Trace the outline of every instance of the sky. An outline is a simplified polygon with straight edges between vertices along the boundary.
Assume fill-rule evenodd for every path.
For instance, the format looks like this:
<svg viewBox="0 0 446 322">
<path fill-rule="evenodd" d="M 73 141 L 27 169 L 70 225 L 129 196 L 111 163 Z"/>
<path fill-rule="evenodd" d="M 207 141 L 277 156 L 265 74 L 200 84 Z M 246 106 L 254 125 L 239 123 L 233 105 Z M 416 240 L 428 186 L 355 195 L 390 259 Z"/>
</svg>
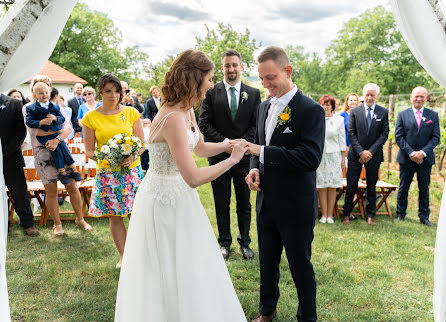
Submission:
<svg viewBox="0 0 446 322">
<path fill-rule="evenodd" d="M 367 9 L 380 5 L 384 5 L 390 10 L 387 0 L 275 0 L 226 0 L 222 1 L 200 0 L 161 0 L 157 1 L 147 0 L 83 0 L 90 8 L 107 14 L 121 31 L 123 35 L 123 46 L 130 46 L 137 45 L 148 54 L 150 62 L 154 63 L 160 61 L 167 55 L 175 55 L 186 49 L 195 47 L 196 37 L 203 38 L 206 34 L 206 25 L 212 29 L 216 29 L 218 21 L 230 25 L 239 33 L 244 33 L 246 28 L 251 32 L 251 38 L 261 43 L 260 49 L 255 52 L 254 56 L 259 53 L 262 48 L 272 45 L 283 47 L 287 45 L 302 45 L 308 53 L 315 52 L 322 54 L 331 41 L 335 38 L 345 22 L 351 18 L 359 15 Z"/>
</svg>

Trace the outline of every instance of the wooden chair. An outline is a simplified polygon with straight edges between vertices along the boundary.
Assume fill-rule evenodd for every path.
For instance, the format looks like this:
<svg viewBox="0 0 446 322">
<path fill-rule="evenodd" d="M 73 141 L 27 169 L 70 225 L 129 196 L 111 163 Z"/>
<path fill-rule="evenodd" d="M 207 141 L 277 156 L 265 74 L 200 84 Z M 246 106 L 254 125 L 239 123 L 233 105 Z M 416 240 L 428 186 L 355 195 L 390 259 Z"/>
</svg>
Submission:
<svg viewBox="0 0 446 322">
<path fill-rule="evenodd" d="M 358 182 L 358 187 L 356 193 L 356 198 L 353 202 L 353 210 L 351 214 L 355 215 L 359 215 L 365 219 L 365 209 L 364 192 L 366 188 L 366 185 L 361 179 L 363 175 L 365 178 L 365 168 L 363 168 L 361 172 L 360 180 Z M 343 169 L 343 183 L 342 187 L 338 189 L 337 193 L 336 198 L 334 213 L 335 218 L 340 218 L 339 214 L 341 210 L 343 213 L 343 208 L 338 205 L 340 199 L 345 193 L 347 185 L 346 175 L 346 171 Z M 356 211 L 354 210 L 356 206 Z"/>
</svg>

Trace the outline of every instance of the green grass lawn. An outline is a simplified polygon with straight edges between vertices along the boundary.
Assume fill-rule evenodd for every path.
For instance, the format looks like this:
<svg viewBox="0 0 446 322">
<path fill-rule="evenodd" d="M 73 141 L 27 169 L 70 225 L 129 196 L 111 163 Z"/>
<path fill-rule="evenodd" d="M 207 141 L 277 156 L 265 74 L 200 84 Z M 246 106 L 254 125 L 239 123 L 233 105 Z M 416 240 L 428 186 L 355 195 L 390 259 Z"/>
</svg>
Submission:
<svg viewBox="0 0 446 322">
<path fill-rule="evenodd" d="M 316 223 L 312 257 L 317 283 L 317 308 L 320 321 L 433 321 L 432 304 L 434 247 L 436 229 L 419 224 L 417 214 L 417 188 L 413 183 L 410 193 L 410 207 L 407 221 L 394 225 L 389 217 L 379 216 L 375 227 L 368 226 L 364 220 L 353 221 L 351 225 L 343 226 L 338 219 L 334 225 Z M 12 227 L 8 239 L 7 273 L 12 319 L 16 321 L 112 321 L 119 273 L 115 266 L 118 256 L 111 238 L 107 219 L 88 219 L 95 229 L 92 233 L 79 230 L 72 222 L 64 222 L 65 236 L 60 238 L 53 237 L 51 225 L 39 228 L 41 233 L 40 237 L 28 238 L 17 224 Z M 243 260 L 235 239 L 238 234 L 235 211 L 235 201 L 231 200 L 231 225 L 234 239 L 231 258 L 226 262 L 236 290 L 248 320 L 254 318 L 258 310 L 259 263 L 258 256 L 252 261 Z M 284 253 L 281 264 L 281 296 L 278 306 L 278 316 L 275 321 L 294 321 L 297 307 L 297 296 Z M 216 233 L 217 232 L 212 193 L 210 183 L 198 188 L 201 199 Z M 441 178 L 431 184 L 431 220 L 436 223 L 443 186 Z M 252 248 L 258 252 L 254 208 L 251 228 Z M 398 183 L 397 172 L 392 170 L 389 174 L 383 172 L 383 179 Z M 390 197 L 391 211 L 395 213 L 396 193 Z M 205 160 L 201 159 L 197 161 L 201 167 L 208 164 Z M 256 197 L 252 193 L 253 205 Z"/>
</svg>

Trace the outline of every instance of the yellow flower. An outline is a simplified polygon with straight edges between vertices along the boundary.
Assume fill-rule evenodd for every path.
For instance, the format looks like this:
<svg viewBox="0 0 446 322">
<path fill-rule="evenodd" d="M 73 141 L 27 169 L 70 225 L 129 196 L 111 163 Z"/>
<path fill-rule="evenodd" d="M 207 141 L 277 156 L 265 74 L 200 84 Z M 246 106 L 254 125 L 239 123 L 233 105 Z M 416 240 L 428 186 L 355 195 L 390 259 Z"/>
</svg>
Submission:
<svg viewBox="0 0 446 322">
<path fill-rule="evenodd" d="M 125 141 L 125 144 L 131 145 L 135 144 L 134 143 L 132 140 L 128 139 Z"/>
<path fill-rule="evenodd" d="M 289 114 L 285 113 L 281 113 L 280 115 L 280 119 L 283 121 L 285 121 L 289 120 L 290 116 Z"/>
<path fill-rule="evenodd" d="M 110 166 L 110 164 L 108 160 L 105 159 L 101 161 L 101 166 L 104 168 L 109 168 Z"/>
<path fill-rule="evenodd" d="M 117 140 L 118 145 L 119 144 L 122 144 L 123 141 L 121 140 Z"/>
</svg>

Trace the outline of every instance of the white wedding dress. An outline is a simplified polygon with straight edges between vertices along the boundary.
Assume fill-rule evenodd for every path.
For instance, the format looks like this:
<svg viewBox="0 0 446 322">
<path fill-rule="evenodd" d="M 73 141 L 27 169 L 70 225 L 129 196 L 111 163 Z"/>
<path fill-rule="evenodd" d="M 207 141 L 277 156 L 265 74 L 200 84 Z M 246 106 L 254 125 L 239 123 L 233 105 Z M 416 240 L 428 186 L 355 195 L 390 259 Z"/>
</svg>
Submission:
<svg viewBox="0 0 446 322">
<path fill-rule="evenodd" d="M 232 322 L 247 321 L 233 286 L 231 279 L 206 213 L 200 201 L 198 192 L 187 185 L 180 174 L 170 152 L 168 144 L 164 142 L 149 143 L 150 159 L 150 167 L 136 195 L 127 236 L 117 295 L 115 321 L 131 322 L 138 321 L 176 322 Z M 199 132 L 187 130 L 190 151 L 194 149 L 199 140 Z"/>
</svg>

